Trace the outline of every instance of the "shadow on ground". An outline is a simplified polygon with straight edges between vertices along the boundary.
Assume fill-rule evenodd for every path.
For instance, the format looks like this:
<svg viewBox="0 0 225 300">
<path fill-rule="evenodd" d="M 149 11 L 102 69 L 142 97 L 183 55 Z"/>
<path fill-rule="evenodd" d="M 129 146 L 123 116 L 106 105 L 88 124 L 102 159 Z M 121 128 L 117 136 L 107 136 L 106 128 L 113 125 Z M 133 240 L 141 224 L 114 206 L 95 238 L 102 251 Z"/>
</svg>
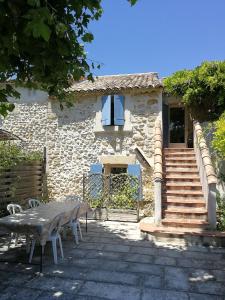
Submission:
<svg viewBox="0 0 225 300">
<path fill-rule="evenodd" d="M 65 260 L 59 260 L 59 265 L 54 265 L 50 244 L 45 249 L 43 276 L 37 273 L 40 267 L 22 263 L 28 260 L 24 245 L 8 249 L 6 236 L 0 239 L 0 259 L 7 258 L 8 260 L 17 259 L 21 263 L 0 263 L 0 286 L 1 290 L 0 299 L 77 299 L 112 299 L 121 300 L 128 299 L 149 300 L 154 299 L 181 300 L 220 300 L 225 299 L 225 249 L 218 248 L 192 247 L 165 245 L 156 245 L 151 242 L 141 238 L 137 223 L 113 222 L 88 222 L 88 232 L 83 228 L 84 239 L 79 245 L 75 245 L 73 238 L 69 233 L 63 244 Z M 36 248 L 34 262 L 39 263 L 39 252 Z"/>
</svg>

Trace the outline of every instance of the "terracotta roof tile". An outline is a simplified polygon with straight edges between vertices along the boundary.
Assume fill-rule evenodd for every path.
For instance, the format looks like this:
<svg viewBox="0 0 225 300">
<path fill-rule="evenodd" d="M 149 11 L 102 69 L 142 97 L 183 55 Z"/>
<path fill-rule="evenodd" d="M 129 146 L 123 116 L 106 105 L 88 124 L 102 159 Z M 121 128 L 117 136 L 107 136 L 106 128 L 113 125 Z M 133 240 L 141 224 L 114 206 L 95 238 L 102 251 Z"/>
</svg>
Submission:
<svg viewBox="0 0 225 300">
<path fill-rule="evenodd" d="M 105 92 L 118 90 L 131 89 L 142 89 L 151 88 L 162 87 L 162 82 L 159 78 L 157 73 L 141 73 L 137 74 L 128 74 L 114 75 L 100 76 L 95 78 L 93 82 L 86 79 L 78 82 L 75 82 L 72 86 L 70 90 L 78 93 L 101 92 Z"/>
</svg>

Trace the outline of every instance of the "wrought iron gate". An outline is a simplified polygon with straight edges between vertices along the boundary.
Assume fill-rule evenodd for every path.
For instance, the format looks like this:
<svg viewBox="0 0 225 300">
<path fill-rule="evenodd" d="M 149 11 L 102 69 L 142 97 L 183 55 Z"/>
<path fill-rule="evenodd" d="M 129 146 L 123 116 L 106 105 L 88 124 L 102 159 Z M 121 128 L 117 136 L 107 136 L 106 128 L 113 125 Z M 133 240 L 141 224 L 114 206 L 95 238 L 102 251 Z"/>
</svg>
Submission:
<svg viewBox="0 0 225 300">
<path fill-rule="evenodd" d="M 142 199 L 142 190 L 141 177 L 132 176 L 126 173 L 120 174 L 112 174 L 108 175 L 102 174 L 85 174 L 83 177 L 83 196 L 84 200 L 88 202 L 93 209 L 94 213 L 94 218 L 99 219 L 109 220 L 132 221 L 139 221 L 139 203 Z"/>
</svg>

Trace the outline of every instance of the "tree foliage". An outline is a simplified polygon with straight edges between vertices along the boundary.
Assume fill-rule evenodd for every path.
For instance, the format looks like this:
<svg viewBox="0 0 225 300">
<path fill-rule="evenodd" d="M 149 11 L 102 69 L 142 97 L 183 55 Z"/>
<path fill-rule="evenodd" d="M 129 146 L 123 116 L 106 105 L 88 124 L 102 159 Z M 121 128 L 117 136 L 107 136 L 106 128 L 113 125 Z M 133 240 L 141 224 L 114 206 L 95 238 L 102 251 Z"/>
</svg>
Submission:
<svg viewBox="0 0 225 300">
<path fill-rule="evenodd" d="M 214 129 L 213 136 L 212 145 L 215 151 L 217 152 L 218 156 L 225 160 L 225 111 L 218 120 L 214 122 Z"/>
<path fill-rule="evenodd" d="M 209 62 L 204 62 L 199 66 L 192 70 L 183 70 L 176 72 L 169 77 L 164 80 L 165 91 L 169 94 L 177 97 L 181 97 L 184 104 L 189 108 L 191 112 L 193 117 L 202 120 L 213 120 L 218 118 L 222 113 L 225 109 L 225 61 L 213 61 Z"/>
<path fill-rule="evenodd" d="M 92 69 L 100 66 L 93 63 L 89 63 L 84 48 L 84 44 L 93 41 L 93 34 L 87 30 L 90 21 L 99 19 L 102 14 L 101 0 L 4 0 L 0 0 L 0 83 L 2 82 L 0 89 L 0 115 L 7 116 L 7 112 L 13 110 L 14 106 L 7 101 L 7 96 L 19 97 L 19 95 L 10 84 L 4 84 L 11 79 L 16 79 L 17 84 L 25 83 L 29 87 L 45 89 L 49 94 L 57 97 L 61 102 L 65 101 L 66 91 L 72 80 L 77 80 L 86 75 L 92 81 Z M 132 6 L 138 0 L 128 0 Z"/>
</svg>

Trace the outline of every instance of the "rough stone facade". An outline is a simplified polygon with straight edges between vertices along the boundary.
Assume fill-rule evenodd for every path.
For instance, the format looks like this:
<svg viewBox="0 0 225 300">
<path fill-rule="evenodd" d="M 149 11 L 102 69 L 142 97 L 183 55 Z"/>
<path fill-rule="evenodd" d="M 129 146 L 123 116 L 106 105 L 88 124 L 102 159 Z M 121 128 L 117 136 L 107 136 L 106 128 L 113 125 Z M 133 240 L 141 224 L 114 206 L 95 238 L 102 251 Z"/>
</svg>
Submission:
<svg viewBox="0 0 225 300">
<path fill-rule="evenodd" d="M 100 96 L 93 96 L 81 98 L 75 102 L 74 107 L 60 110 L 58 103 L 53 100 L 50 101 L 45 93 L 38 91 L 30 91 L 25 89 L 21 89 L 22 95 L 21 99 L 17 101 L 16 108 L 2 123 L 3 128 L 16 134 L 28 143 L 29 147 L 36 150 L 43 150 L 44 145 L 47 150 L 47 174 L 49 197 L 54 199 L 58 199 L 67 195 L 78 195 L 82 194 L 82 182 L 83 174 L 88 172 L 91 164 L 99 162 L 102 155 L 128 155 L 135 154 L 135 148 L 138 146 L 151 161 L 153 159 L 154 147 L 154 129 L 156 118 L 160 117 L 161 113 L 161 90 L 156 90 L 146 93 L 124 93 L 125 97 L 125 101 L 129 101 L 129 120 L 125 120 L 130 124 L 132 129 L 125 131 L 122 130 L 116 131 L 107 127 L 107 131 L 95 131 L 96 123 L 97 103 Z M 152 198 L 152 168 L 143 165 L 142 170 L 144 199 L 149 202 Z"/>
</svg>

